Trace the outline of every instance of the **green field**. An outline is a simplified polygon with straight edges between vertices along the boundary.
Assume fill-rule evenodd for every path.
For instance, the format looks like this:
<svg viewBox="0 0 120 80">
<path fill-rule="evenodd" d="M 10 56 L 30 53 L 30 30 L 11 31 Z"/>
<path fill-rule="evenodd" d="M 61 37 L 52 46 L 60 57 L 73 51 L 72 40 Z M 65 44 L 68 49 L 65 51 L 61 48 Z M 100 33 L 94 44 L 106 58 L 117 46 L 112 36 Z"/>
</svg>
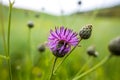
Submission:
<svg viewBox="0 0 120 80">
<path fill-rule="evenodd" d="M 97 18 L 94 14 L 88 15 L 81 14 L 77 14 L 66 16 L 53 16 L 42 13 L 40 13 L 38 18 L 34 17 L 38 12 L 27 11 L 19 9 L 13 9 L 12 14 L 11 32 L 10 45 L 11 62 L 12 68 L 12 72 L 13 80 L 26 80 L 27 72 L 26 74 L 27 67 L 29 67 L 28 63 L 26 61 L 26 55 L 28 52 L 28 34 L 29 30 L 27 26 L 27 22 L 31 20 L 33 21 L 35 26 L 34 27 L 31 31 L 31 44 L 32 62 L 34 66 L 30 72 L 31 72 L 31 80 L 47 80 L 51 72 L 51 69 L 53 62 L 54 57 L 50 51 L 48 47 L 44 53 L 39 53 L 37 49 L 38 45 L 46 42 L 49 35 L 49 33 L 50 29 L 54 29 L 55 26 L 64 26 L 72 29 L 78 33 L 81 28 L 81 27 L 87 24 L 92 24 L 93 26 L 93 30 L 91 38 L 87 40 L 82 40 L 80 44 L 82 46 L 77 48 L 76 49 L 66 60 L 61 66 L 57 72 L 55 76 L 55 80 L 71 80 L 75 75 L 80 68 L 88 61 L 90 57 L 87 55 L 86 50 L 90 45 L 95 45 L 96 49 L 99 53 L 99 55 L 97 58 L 93 58 L 93 59 L 90 64 L 86 67 L 86 70 L 90 68 L 100 61 L 106 56 L 110 54 L 108 50 L 108 45 L 110 40 L 118 36 L 120 36 L 120 17 L 103 17 L 97 16 Z M 110 59 L 107 63 L 100 67 L 95 71 L 80 79 L 81 80 L 120 80 L 120 57 L 115 56 Z M 0 11 L 0 16 L 4 16 L 2 21 L 0 21 L 0 55 L 5 55 L 3 42 L 3 38 L 2 33 L 1 24 L 4 23 L 5 35 L 7 36 L 8 15 L 9 11 L 7 7 L 3 7 L 3 13 L 2 15 Z M 9 80 L 8 75 L 7 64 L 5 59 L 0 58 L 0 80 Z M 62 59 L 63 58 L 59 59 L 57 64 L 62 60 Z"/>
</svg>

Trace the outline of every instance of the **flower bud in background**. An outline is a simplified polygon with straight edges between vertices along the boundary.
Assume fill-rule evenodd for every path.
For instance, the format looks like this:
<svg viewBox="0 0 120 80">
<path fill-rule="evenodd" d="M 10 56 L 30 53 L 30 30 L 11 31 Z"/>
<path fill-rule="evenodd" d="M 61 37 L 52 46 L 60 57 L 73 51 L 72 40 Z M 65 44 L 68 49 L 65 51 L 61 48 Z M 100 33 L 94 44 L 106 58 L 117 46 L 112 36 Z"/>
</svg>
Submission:
<svg viewBox="0 0 120 80">
<path fill-rule="evenodd" d="M 81 5 L 83 3 L 80 1 L 78 1 L 78 5 Z"/>
<path fill-rule="evenodd" d="M 90 56 L 97 57 L 98 56 L 98 52 L 95 50 L 95 46 L 91 45 L 93 46 L 89 46 L 87 49 L 87 54 Z"/>
<path fill-rule="evenodd" d="M 37 12 L 35 15 L 36 18 L 39 18 L 40 16 L 39 12 L 38 14 Z"/>
<path fill-rule="evenodd" d="M 79 36 L 83 39 L 89 39 L 91 35 L 92 29 L 92 25 L 90 24 L 88 25 L 87 25 L 83 27 L 82 28 L 79 33 Z"/>
<path fill-rule="evenodd" d="M 40 53 L 45 52 L 46 47 L 45 46 L 44 44 L 40 44 L 38 47 L 38 50 Z"/>
<path fill-rule="evenodd" d="M 28 24 L 27 25 L 30 29 L 34 27 L 34 25 L 33 21 L 28 21 Z"/>
<path fill-rule="evenodd" d="M 113 55 L 120 56 L 120 36 L 116 38 L 114 38 L 114 39 L 110 41 L 109 46 L 108 45 L 109 50 Z"/>
</svg>

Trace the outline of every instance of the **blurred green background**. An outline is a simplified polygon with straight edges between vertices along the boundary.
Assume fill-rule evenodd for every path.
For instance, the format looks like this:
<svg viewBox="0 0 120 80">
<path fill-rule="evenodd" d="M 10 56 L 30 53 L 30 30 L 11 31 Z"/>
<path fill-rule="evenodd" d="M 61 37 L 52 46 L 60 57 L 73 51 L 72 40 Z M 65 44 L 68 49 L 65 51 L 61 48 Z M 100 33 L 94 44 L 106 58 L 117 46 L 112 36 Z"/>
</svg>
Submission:
<svg viewBox="0 0 120 80">
<path fill-rule="evenodd" d="M 28 32 L 29 30 L 27 26 L 27 22 L 29 21 L 33 21 L 34 23 L 34 28 L 31 29 L 31 46 L 32 60 L 33 66 L 31 71 L 31 80 L 47 80 L 50 74 L 53 61 L 54 57 L 48 48 L 47 47 L 45 53 L 40 53 L 37 48 L 39 44 L 42 44 L 46 42 L 49 35 L 49 31 L 50 29 L 54 29 L 55 26 L 64 26 L 68 28 L 70 28 L 77 32 L 81 29 L 81 27 L 87 24 L 92 24 L 93 26 L 93 30 L 91 38 L 87 40 L 82 40 L 80 44 L 82 46 L 77 48 L 76 49 L 66 60 L 61 66 L 59 70 L 57 71 L 56 75 L 55 80 L 71 80 L 75 75 L 80 68 L 88 61 L 90 57 L 86 54 L 86 49 L 91 45 L 95 45 L 96 49 L 99 53 L 99 55 L 97 58 L 93 58 L 93 59 L 89 65 L 87 66 L 86 70 L 88 69 L 100 61 L 106 56 L 110 54 L 108 50 L 108 45 L 110 40 L 118 36 L 120 36 L 120 15 L 118 14 L 120 11 L 120 7 L 116 7 L 114 8 L 103 10 L 97 10 L 92 12 L 86 13 L 79 13 L 67 16 L 52 16 L 47 14 L 36 12 L 25 10 L 17 9 L 13 9 L 12 14 L 11 32 L 10 45 L 11 62 L 12 66 L 12 72 L 13 80 L 26 80 L 26 73 L 27 67 L 29 67 L 26 62 L 26 54 L 28 54 Z M 106 64 L 100 67 L 95 71 L 89 74 L 81 79 L 79 80 L 120 80 L 120 57 L 112 57 Z M 0 55 L 5 55 L 3 44 L 3 40 L 2 33 L 1 24 L 4 23 L 5 35 L 7 36 L 8 15 L 9 9 L 8 11 L 8 7 L 3 7 L 2 13 L 0 9 L 0 16 L 4 17 L 3 18 L 3 19 L 0 23 Z M 0 58 L 0 80 L 8 80 L 8 75 L 7 64 L 5 59 Z M 59 59 L 57 64 L 62 60 L 62 59 L 63 58 Z M 37 18 L 36 15 L 40 15 Z M 114 15 L 109 15 L 109 14 L 113 14 Z"/>
</svg>

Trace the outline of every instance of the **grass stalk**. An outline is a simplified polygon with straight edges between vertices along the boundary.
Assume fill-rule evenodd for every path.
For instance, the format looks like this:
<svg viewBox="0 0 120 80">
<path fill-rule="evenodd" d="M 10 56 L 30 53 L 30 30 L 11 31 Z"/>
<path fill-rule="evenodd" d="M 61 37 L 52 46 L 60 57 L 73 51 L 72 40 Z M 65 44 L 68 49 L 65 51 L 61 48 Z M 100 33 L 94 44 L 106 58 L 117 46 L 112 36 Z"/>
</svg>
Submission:
<svg viewBox="0 0 120 80">
<path fill-rule="evenodd" d="M 9 0 L 9 10 L 8 23 L 8 28 L 7 41 L 7 50 L 6 57 L 10 57 L 10 38 L 11 34 L 10 36 L 11 26 L 11 19 L 12 9 L 14 2 L 15 1 L 12 2 Z M 8 66 L 9 74 L 9 80 L 12 80 L 12 76 L 11 65 L 11 59 L 7 59 Z"/>
<path fill-rule="evenodd" d="M 26 80 L 30 80 L 31 73 L 32 67 L 33 66 L 32 61 L 31 48 L 31 28 L 27 28 L 29 29 L 28 32 L 28 54 L 26 54 Z"/>
<path fill-rule="evenodd" d="M 85 70 L 85 69 L 89 64 L 93 58 L 94 57 L 90 57 L 88 61 L 87 59 L 87 61 L 77 73 L 75 76 L 75 77 L 79 75 L 79 74 Z"/>
<path fill-rule="evenodd" d="M 52 80 L 53 74 L 55 73 L 53 73 L 55 66 L 56 62 L 58 58 L 56 56 L 54 62 L 52 69 L 51 75 L 50 76 L 50 80 Z"/>
<path fill-rule="evenodd" d="M 93 67 L 85 72 L 74 78 L 71 80 L 78 80 L 83 77 L 87 75 L 95 70 L 107 62 L 111 57 L 111 55 L 110 55 L 106 57 L 101 61 Z"/>
<path fill-rule="evenodd" d="M 28 56 L 30 60 L 31 58 L 31 29 L 29 27 L 28 38 Z"/>
</svg>

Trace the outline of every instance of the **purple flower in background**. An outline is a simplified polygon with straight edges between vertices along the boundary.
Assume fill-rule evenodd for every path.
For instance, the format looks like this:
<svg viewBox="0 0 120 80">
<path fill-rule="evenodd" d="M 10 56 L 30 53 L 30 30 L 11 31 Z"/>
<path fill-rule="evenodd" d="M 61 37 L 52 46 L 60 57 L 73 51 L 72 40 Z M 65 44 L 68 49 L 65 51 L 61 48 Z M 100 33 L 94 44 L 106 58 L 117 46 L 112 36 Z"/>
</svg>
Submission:
<svg viewBox="0 0 120 80">
<path fill-rule="evenodd" d="M 56 27 L 55 26 L 55 31 L 51 30 L 50 29 L 50 34 L 48 38 L 48 45 L 50 49 L 56 57 L 62 57 L 66 54 L 71 50 L 71 46 L 76 46 L 78 43 L 79 39 L 77 37 L 77 33 L 75 32 L 73 32 L 73 30 L 67 28 L 61 27 L 60 28 Z"/>
</svg>

